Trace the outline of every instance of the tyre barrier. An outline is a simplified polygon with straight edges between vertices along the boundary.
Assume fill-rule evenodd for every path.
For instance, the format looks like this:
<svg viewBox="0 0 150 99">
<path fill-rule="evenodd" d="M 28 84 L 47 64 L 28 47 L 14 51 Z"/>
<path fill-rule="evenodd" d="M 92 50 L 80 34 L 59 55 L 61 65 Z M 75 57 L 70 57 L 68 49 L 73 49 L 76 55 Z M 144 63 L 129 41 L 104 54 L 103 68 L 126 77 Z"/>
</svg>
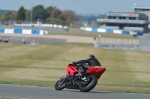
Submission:
<svg viewBox="0 0 150 99">
<path fill-rule="evenodd" d="M 0 42 L 8 43 L 9 41 L 9 39 L 8 38 L 4 39 L 0 38 Z"/>
<path fill-rule="evenodd" d="M 0 42 L 2 42 L 2 38 L 0 38 Z"/>
</svg>

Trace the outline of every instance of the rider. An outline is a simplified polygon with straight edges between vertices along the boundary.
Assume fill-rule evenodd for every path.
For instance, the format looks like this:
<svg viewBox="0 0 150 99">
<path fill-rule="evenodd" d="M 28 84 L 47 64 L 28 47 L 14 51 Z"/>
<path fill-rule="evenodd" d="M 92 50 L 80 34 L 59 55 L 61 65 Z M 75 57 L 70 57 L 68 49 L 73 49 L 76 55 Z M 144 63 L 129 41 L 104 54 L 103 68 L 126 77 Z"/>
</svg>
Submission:
<svg viewBox="0 0 150 99">
<path fill-rule="evenodd" d="M 100 61 L 99 63 L 98 58 L 97 60 L 95 56 L 91 54 L 92 55 L 89 55 L 87 59 L 83 60 L 75 61 L 77 62 L 72 62 L 74 65 L 79 64 L 77 68 L 79 72 L 78 76 L 82 76 L 82 74 L 84 74 L 87 69 L 92 66 L 101 66 Z M 72 80 L 73 77 L 72 76 L 68 76 L 67 79 L 68 81 Z"/>
<path fill-rule="evenodd" d="M 79 75 L 82 75 L 85 71 L 86 70 L 90 67 L 93 66 L 101 66 L 100 62 L 97 60 L 95 56 L 91 54 L 91 56 L 90 54 L 86 60 L 80 60 L 76 62 L 73 62 L 73 64 L 81 64 L 79 68 L 78 67 L 79 72 Z M 82 63 L 83 63 L 83 64 L 82 65 Z"/>
</svg>

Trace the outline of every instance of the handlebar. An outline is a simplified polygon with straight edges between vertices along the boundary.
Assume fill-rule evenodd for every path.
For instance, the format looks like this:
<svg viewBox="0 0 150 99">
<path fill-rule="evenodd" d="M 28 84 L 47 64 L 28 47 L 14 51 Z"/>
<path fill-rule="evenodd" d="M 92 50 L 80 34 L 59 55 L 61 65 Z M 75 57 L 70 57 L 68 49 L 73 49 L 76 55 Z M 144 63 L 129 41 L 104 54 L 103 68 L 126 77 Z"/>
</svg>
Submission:
<svg viewBox="0 0 150 99">
<path fill-rule="evenodd" d="M 83 66 L 83 62 L 79 63 L 76 63 L 72 62 L 72 66 L 73 65 L 78 67 Z"/>
</svg>

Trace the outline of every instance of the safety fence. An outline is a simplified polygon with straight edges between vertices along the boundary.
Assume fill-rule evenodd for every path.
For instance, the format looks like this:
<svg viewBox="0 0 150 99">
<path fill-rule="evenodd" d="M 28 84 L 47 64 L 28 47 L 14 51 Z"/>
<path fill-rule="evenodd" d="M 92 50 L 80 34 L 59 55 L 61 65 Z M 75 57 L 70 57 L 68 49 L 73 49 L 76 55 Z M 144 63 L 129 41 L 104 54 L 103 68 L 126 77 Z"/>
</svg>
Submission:
<svg viewBox="0 0 150 99">
<path fill-rule="evenodd" d="M 120 30 L 108 29 L 96 28 L 84 27 L 79 28 L 82 30 L 93 32 L 98 32 L 105 33 L 109 33 L 120 34 L 133 35 L 141 36 L 144 34 L 141 32 L 136 32 L 124 30 Z"/>
<path fill-rule="evenodd" d="M 150 51 L 150 34 L 144 34 L 144 35 L 139 37 L 139 39 L 124 39 L 108 38 L 103 38 L 99 37 L 95 39 L 94 46 L 95 48 L 99 48 L 112 49 L 128 50 L 137 50 L 146 51 Z"/>
<path fill-rule="evenodd" d="M 27 29 L 0 29 L 0 34 L 9 34 L 7 33 L 12 34 L 28 34 L 41 35 L 46 35 L 47 33 L 47 31 L 41 30 Z"/>
<path fill-rule="evenodd" d="M 68 28 L 68 26 L 59 25 L 55 24 L 15 24 L 15 26 L 19 26 L 23 27 L 27 26 L 25 27 L 32 27 L 30 26 L 35 27 L 48 27 L 61 28 Z"/>
<path fill-rule="evenodd" d="M 109 38 L 99 38 L 94 42 L 96 43 L 98 47 L 135 47 L 139 45 L 139 40 L 137 39 L 123 39 Z"/>
</svg>

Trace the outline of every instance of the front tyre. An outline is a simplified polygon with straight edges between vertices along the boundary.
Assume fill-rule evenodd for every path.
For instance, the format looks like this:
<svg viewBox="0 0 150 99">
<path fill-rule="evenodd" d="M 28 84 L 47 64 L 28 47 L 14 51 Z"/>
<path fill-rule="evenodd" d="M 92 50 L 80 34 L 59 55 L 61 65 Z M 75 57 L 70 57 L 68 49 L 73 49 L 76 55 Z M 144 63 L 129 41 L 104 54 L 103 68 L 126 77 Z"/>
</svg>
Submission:
<svg viewBox="0 0 150 99">
<path fill-rule="evenodd" d="M 56 82 L 55 87 L 56 90 L 61 90 L 65 88 L 66 77 L 64 76 L 62 77 Z"/>
<path fill-rule="evenodd" d="M 97 77 L 93 75 L 89 75 L 88 77 L 87 75 L 87 81 L 86 82 L 84 81 L 80 82 L 79 87 L 80 91 L 83 92 L 89 92 L 91 90 L 97 85 L 98 79 Z"/>
</svg>

